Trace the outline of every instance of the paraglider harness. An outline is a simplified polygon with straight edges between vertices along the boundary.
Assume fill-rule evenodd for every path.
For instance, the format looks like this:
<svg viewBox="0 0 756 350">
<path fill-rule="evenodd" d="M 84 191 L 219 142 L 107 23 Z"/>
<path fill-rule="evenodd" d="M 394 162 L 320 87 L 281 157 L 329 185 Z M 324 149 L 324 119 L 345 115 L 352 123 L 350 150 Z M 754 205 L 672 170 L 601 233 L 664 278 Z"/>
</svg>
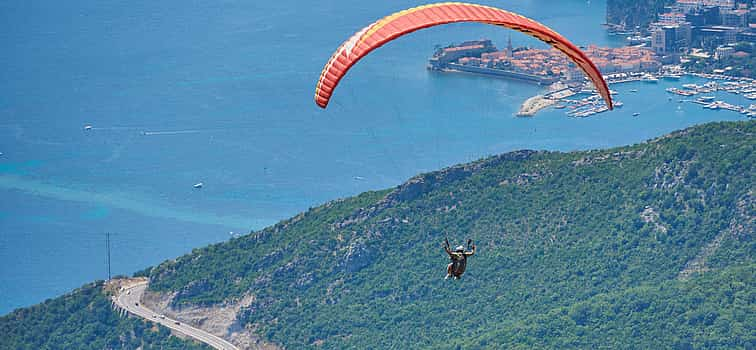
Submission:
<svg viewBox="0 0 756 350">
<path fill-rule="evenodd" d="M 450 257 L 451 263 L 447 267 L 447 274 L 445 278 L 454 277 L 454 279 L 459 279 L 465 271 L 467 257 L 474 255 L 476 246 L 473 243 L 472 239 L 468 239 L 467 244 L 467 251 L 461 246 L 457 247 L 455 251 L 451 251 L 448 237 L 445 241 L 444 249 Z"/>
</svg>

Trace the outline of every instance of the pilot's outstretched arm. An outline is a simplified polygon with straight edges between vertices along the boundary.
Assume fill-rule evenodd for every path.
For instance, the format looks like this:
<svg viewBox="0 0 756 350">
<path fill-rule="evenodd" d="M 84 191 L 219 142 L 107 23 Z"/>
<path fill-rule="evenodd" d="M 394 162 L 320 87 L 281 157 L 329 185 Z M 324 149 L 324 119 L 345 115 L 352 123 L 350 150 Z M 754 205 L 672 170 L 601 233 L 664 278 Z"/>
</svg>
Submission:
<svg viewBox="0 0 756 350">
<path fill-rule="evenodd" d="M 453 256 L 453 252 L 450 250 L 450 246 L 447 238 L 445 241 L 444 248 L 446 252 L 450 257 Z"/>
<path fill-rule="evenodd" d="M 468 252 L 465 252 L 464 255 L 466 256 L 470 256 L 474 255 L 476 250 L 476 246 L 474 245 L 472 245 L 472 250 Z"/>
</svg>

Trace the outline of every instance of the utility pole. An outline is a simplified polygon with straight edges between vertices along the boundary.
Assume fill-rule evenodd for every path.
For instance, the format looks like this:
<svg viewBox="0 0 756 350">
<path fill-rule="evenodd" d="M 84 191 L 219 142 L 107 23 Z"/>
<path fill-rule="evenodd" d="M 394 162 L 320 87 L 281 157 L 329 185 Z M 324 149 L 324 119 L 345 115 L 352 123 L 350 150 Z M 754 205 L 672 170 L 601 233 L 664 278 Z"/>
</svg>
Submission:
<svg viewBox="0 0 756 350">
<path fill-rule="evenodd" d="M 107 272 L 107 280 L 109 281 L 111 278 L 111 269 L 110 248 L 110 233 L 106 233 L 106 252 Z"/>
</svg>

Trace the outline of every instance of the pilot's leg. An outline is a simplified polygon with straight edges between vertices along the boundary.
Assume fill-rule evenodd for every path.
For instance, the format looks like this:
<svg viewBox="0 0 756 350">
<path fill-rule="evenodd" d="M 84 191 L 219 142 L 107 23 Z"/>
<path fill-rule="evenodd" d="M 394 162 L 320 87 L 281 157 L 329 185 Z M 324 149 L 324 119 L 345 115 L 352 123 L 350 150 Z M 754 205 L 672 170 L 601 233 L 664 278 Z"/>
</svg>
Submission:
<svg viewBox="0 0 756 350">
<path fill-rule="evenodd" d="M 449 263 L 447 267 L 447 276 L 446 274 L 445 279 L 448 279 L 452 274 L 452 269 L 453 263 Z"/>
</svg>

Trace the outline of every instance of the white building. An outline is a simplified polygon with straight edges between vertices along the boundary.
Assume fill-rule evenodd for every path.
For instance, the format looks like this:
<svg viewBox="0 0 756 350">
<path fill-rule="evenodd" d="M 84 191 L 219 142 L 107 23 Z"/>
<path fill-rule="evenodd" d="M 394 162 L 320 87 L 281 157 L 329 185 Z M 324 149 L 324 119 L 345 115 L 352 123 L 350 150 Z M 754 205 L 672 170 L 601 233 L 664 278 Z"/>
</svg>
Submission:
<svg viewBox="0 0 756 350">
<path fill-rule="evenodd" d="M 686 18 L 685 19 L 685 14 L 681 13 L 672 12 L 668 13 L 665 13 L 659 14 L 659 20 L 658 22 L 664 25 L 670 25 L 679 24 L 683 22 L 685 22 Z"/>
<path fill-rule="evenodd" d="M 724 9 L 731 9 L 735 7 L 735 0 L 677 0 L 675 7 L 685 14 L 693 12 L 698 10 L 706 6 L 715 6 L 720 7 Z"/>
<path fill-rule="evenodd" d="M 720 60 L 725 59 L 731 56 L 734 52 L 734 48 L 730 46 L 721 46 L 716 49 L 715 55 L 715 59 Z"/>
</svg>

